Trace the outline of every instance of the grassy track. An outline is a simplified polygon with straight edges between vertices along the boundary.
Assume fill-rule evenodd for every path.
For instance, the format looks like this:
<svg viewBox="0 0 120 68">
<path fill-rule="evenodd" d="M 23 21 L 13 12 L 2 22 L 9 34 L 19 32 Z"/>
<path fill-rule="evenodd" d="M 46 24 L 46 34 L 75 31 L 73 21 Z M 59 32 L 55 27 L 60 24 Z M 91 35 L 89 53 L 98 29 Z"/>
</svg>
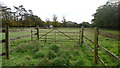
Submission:
<svg viewBox="0 0 120 68">
<path fill-rule="evenodd" d="M 52 38 L 47 40 L 46 44 L 45 41 L 38 41 L 34 42 L 31 44 L 16 51 L 10 53 L 10 58 L 9 60 L 5 59 L 7 57 L 3 56 L 2 58 L 3 60 L 2 65 L 5 66 L 104 66 L 99 62 L 98 64 L 94 64 L 93 61 L 93 54 L 91 54 L 89 50 L 88 50 L 86 46 L 82 45 L 82 46 L 74 42 L 67 42 L 69 41 L 74 41 L 72 40 L 66 40 L 69 39 L 69 38 L 65 36 L 61 33 L 56 33 L 55 35 L 55 32 L 59 32 L 55 30 L 48 34 L 47 38 Z M 116 41 L 112 39 L 101 36 L 99 36 L 99 44 L 103 46 L 111 52 L 118 56 L 118 41 Z M 99 54 L 105 63 L 109 65 L 110 66 L 115 66 L 119 64 L 113 60 L 107 55 L 101 51 L 99 49 Z M 28 38 L 25 38 L 13 41 L 10 42 L 10 49 L 12 49 L 22 44 L 24 44 L 30 42 L 30 37 L 26 37 Z M 28 35 L 30 34 L 30 31 L 24 31 L 22 32 L 11 32 L 10 34 L 10 38 L 13 38 L 21 36 Z M 60 31 L 65 32 L 79 32 L 80 29 L 78 28 L 59 28 Z M 64 33 L 69 36 L 73 39 L 78 42 L 79 40 L 79 33 Z M 94 39 L 93 34 L 93 32 L 88 30 L 85 30 L 84 33 L 84 35 L 93 40 Z M 51 30 L 52 29 L 40 29 L 40 36 Z M 86 40 L 87 42 L 93 50 L 93 48 L 94 46 L 88 41 Z M 4 47 L 4 43 L 3 46 L 3 50 L 2 48 L 3 53 L 5 51 Z M 40 39 L 40 40 L 44 40 L 45 37 L 41 37 L 44 39 Z M 33 39 L 36 39 L 36 36 L 34 36 L 35 38 Z M 36 31 L 35 29 L 34 31 Z M 65 40 L 66 42 L 64 42 Z M 4 37 L 4 34 L 3 35 Z"/>
</svg>

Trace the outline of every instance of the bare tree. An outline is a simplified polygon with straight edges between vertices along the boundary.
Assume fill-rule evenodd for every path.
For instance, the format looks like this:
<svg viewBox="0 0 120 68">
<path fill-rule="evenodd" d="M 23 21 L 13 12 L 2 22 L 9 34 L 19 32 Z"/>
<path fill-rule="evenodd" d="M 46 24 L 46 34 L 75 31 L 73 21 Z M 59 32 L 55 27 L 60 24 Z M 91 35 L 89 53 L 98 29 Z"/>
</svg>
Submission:
<svg viewBox="0 0 120 68">
<path fill-rule="evenodd" d="M 55 15 L 53 15 L 53 24 L 56 28 L 57 27 L 58 21 L 57 22 L 58 17 Z"/>
<path fill-rule="evenodd" d="M 65 18 L 65 16 L 63 16 L 63 21 L 62 19 L 63 25 L 64 26 L 66 27 L 67 26 L 67 22 Z"/>
</svg>

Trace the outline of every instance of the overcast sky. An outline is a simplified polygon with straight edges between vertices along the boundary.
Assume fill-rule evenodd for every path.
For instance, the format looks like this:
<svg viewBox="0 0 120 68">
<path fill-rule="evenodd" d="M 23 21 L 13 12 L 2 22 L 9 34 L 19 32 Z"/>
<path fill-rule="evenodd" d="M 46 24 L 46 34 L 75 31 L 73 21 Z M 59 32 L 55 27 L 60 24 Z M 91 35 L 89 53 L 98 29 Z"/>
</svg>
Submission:
<svg viewBox="0 0 120 68">
<path fill-rule="evenodd" d="M 43 20 L 44 20 L 45 22 L 46 18 L 50 18 L 51 21 L 54 13 L 55 14 L 58 16 L 58 20 L 61 21 L 63 16 L 65 16 L 66 20 L 69 21 L 73 21 L 79 23 L 83 22 L 84 21 L 90 22 L 91 20 L 92 18 L 93 20 L 92 14 L 94 14 L 95 13 L 97 8 L 101 5 L 105 4 L 108 0 L 0 0 L 0 2 L 5 4 L 6 6 L 10 7 L 22 5 L 28 10 L 31 9 L 33 12 L 33 14 L 38 16 Z"/>
</svg>

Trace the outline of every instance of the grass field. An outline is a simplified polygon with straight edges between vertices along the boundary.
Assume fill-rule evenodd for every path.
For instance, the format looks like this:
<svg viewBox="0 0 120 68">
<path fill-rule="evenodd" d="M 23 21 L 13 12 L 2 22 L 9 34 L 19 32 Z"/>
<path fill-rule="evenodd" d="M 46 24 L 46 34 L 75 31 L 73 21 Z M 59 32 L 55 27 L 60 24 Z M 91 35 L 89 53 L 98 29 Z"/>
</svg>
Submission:
<svg viewBox="0 0 120 68">
<path fill-rule="evenodd" d="M 120 34 L 120 30 L 113 30 L 103 29 L 99 29 L 104 32 L 108 32 L 114 34 Z"/>
<path fill-rule="evenodd" d="M 59 31 L 55 30 L 48 34 L 47 38 L 49 38 L 45 43 L 44 39 L 45 41 L 45 37 L 40 38 L 41 41 L 34 41 L 33 43 L 18 50 L 10 53 L 10 57 L 9 61 L 4 55 L 2 58 L 2 65 L 5 66 L 104 66 L 99 62 L 98 64 L 94 64 L 93 60 L 93 56 L 94 56 L 87 48 L 86 46 L 75 43 L 78 42 L 79 42 L 79 33 L 67 33 L 68 32 L 79 32 L 80 28 L 57 28 L 61 31 L 64 32 L 66 32 L 65 34 L 69 36 L 73 39 L 75 40 L 73 41 L 74 40 L 68 40 L 69 38 L 63 34 L 62 33 L 58 33 Z M 111 52 L 119 57 L 120 57 L 120 55 L 118 53 L 118 44 L 120 41 L 116 41 L 113 39 L 101 36 L 99 36 L 99 44 L 107 49 Z M 29 37 L 21 39 L 19 39 L 14 41 L 10 41 L 10 49 L 12 49 L 23 44 L 29 43 L 31 40 L 31 38 Z M 110 58 L 110 57 L 100 50 L 99 49 L 99 54 L 105 63 L 109 66 L 116 66 L 119 64 Z M 17 37 L 31 34 L 29 29 L 25 31 L 19 32 L 10 32 L 10 38 L 14 38 Z M 92 40 L 94 39 L 93 32 L 88 30 L 85 30 L 83 34 Z M 53 29 L 40 29 L 40 36 L 45 34 L 46 33 Z M 90 42 L 85 39 L 84 39 L 90 46 L 93 50 L 94 46 Z M 5 52 L 4 43 L 2 45 L 2 52 Z M 3 32 L 2 34 L 2 38 L 0 38 L 0 39 L 4 39 L 5 38 Z M 17 30 L 13 28 L 9 30 Z M 34 40 L 38 37 L 34 36 Z M 34 31 L 36 31 L 35 29 Z M 110 31 L 109 29 L 108 31 Z M 69 42 L 70 41 L 72 42 Z"/>
</svg>

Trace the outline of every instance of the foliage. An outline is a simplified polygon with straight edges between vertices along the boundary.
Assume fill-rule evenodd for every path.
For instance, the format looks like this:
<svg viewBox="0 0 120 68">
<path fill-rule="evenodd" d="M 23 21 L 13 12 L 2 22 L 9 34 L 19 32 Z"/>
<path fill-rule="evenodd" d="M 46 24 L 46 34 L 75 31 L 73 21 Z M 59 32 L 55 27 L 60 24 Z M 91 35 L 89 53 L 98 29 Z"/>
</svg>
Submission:
<svg viewBox="0 0 120 68">
<path fill-rule="evenodd" d="M 2 26 L 4 27 L 6 24 L 7 22 L 9 26 L 34 26 L 38 25 L 43 26 L 43 22 L 42 21 L 38 16 L 34 15 L 33 14 L 32 10 L 28 10 L 28 11 L 25 9 L 23 5 L 17 6 L 19 7 L 14 6 L 15 11 L 14 11 L 10 8 L 9 8 L 6 6 L 0 5 L 1 8 L 2 6 L 2 12 L 0 12 L 2 15 L 1 19 L 2 17 Z"/>
<path fill-rule="evenodd" d="M 96 27 L 110 28 L 117 28 L 115 29 L 119 28 L 118 25 L 120 25 L 119 20 L 120 14 L 119 16 L 120 12 L 118 10 L 119 7 L 117 6 L 120 5 L 120 2 L 116 2 L 112 3 L 113 2 L 107 2 L 106 4 L 99 7 L 98 8 L 96 11 L 97 12 L 93 14 L 94 18 L 93 20 L 92 18 L 93 25 L 98 26 Z"/>
<path fill-rule="evenodd" d="M 62 22 L 64 23 L 62 23 L 58 21 L 58 17 L 55 15 L 53 15 L 53 21 L 50 21 L 48 17 L 46 20 L 47 21 L 42 21 L 41 18 L 36 15 L 33 14 L 32 10 L 26 10 L 23 5 L 17 6 L 19 7 L 14 6 L 14 10 L 16 11 L 14 11 L 10 8 L 9 8 L 6 6 L 0 5 L 1 8 L 2 6 L 2 12 L 0 12 L 2 15 L 1 19 L 2 17 L 2 26 L 4 27 L 6 24 L 7 22 L 9 26 L 34 26 L 39 25 L 41 27 L 45 25 L 53 25 L 55 27 L 59 27 L 64 26 L 62 27 L 70 26 L 68 27 L 72 26 L 76 26 L 77 24 L 77 23 L 70 21 L 66 21 L 65 17 L 63 17 L 63 21 Z"/>
<path fill-rule="evenodd" d="M 82 22 L 81 25 L 85 27 L 90 27 L 92 25 L 88 23 L 90 22 Z"/>
</svg>

